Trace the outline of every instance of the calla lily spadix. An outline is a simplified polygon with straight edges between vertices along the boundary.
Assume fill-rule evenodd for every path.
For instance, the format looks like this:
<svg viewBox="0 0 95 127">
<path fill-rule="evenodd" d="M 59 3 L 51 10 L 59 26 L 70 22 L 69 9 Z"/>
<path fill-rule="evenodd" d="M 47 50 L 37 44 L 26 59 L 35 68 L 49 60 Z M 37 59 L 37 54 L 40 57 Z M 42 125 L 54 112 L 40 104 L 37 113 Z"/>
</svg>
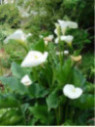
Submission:
<svg viewBox="0 0 95 127">
<path fill-rule="evenodd" d="M 27 35 L 23 33 L 23 31 L 19 29 L 14 32 L 14 33 L 10 35 L 4 40 L 4 44 L 7 44 L 9 40 L 14 39 L 12 40 L 17 40 L 24 41 L 25 42 L 27 38 L 28 37 L 32 35 L 31 33 L 27 34 Z"/>
<path fill-rule="evenodd" d="M 48 52 L 46 52 L 42 53 L 38 51 L 29 51 L 29 52 L 23 61 L 21 65 L 23 67 L 34 67 L 39 65 L 45 62 L 48 56 Z"/>
<path fill-rule="evenodd" d="M 63 89 L 63 92 L 65 96 L 71 99 L 77 99 L 78 98 L 82 95 L 83 91 L 81 88 L 75 88 L 75 86 L 71 84 L 66 84 Z"/>
<path fill-rule="evenodd" d="M 26 75 L 21 79 L 21 83 L 26 86 L 28 86 L 32 84 L 32 82 L 28 75 Z"/>
</svg>

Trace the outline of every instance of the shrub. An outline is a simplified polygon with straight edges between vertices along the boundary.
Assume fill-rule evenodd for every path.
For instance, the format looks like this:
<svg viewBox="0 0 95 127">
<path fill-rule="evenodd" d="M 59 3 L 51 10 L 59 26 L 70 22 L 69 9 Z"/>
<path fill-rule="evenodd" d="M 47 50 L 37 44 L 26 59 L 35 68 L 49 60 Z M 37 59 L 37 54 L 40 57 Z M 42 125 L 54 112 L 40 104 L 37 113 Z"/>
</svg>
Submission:
<svg viewBox="0 0 95 127">
<path fill-rule="evenodd" d="M 1 5 L 0 8 L 0 24 L 8 23 L 10 26 L 15 28 L 19 26 L 20 24 L 20 17 L 19 12 L 15 5 L 13 4 L 4 4 L 6 5 Z"/>
</svg>

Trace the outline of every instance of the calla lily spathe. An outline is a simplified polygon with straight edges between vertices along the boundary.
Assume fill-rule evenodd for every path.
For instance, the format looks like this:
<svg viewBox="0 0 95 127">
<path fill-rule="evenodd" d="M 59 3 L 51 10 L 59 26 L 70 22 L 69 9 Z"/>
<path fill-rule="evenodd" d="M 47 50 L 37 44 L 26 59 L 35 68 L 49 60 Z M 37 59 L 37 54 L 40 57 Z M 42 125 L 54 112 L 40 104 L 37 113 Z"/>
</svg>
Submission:
<svg viewBox="0 0 95 127">
<path fill-rule="evenodd" d="M 26 41 L 27 37 L 31 36 L 32 34 L 31 33 L 27 34 L 27 35 L 23 33 L 23 31 L 19 29 L 20 30 L 17 30 L 12 34 L 7 37 L 4 41 L 5 44 L 7 44 L 9 40 L 14 39 L 12 40 L 17 40 Z"/>
<path fill-rule="evenodd" d="M 61 40 L 66 42 L 67 43 L 71 43 L 72 42 L 74 37 L 70 35 L 66 35 L 68 36 L 61 36 L 60 40 L 61 38 Z"/>
<path fill-rule="evenodd" d="M 66 27 L 74 29 L 78 28 L 78 24 L 76 22 L 70 21 L 58 20 L 58 22 L 62 29 L 63 28 L 68 28 Z"/>
<path fill-rule="evenodd" d="M 83 91 L 81 88 L 75 88 L 75 86 L 71 84 L 66 84 L 63 89 L 63 92 L 65 96 L 71 99 L 77 99 L 78 98 L 82 95 Z"/>
<path fill-rule="evenodd" d="M 23 67 L 34 67 L 39 65 L 45 62 L 48 56 L 48 52 L 40 53 L 42 52 L 36 51 L 30 51 L 27 55 L 23 61 L 21 65 Z"/>
<path fill-rule="evenodd" d="M 32 84 L 32 82 L 28 75 L 26 75 L 21 79 L 21 83 L 26 86 L 28 86 Z"/>
<path fill-rule="evenodd" d="M 75 22 L 70 21 L 58 20 L 59 25 L 60 25 L 63 36 L 65 33 L 67 28 L 71 28 L 74 29 L 78 28 L 78 24 Z"/>
<path fill-rule="evenodd" d="M 71 44 L 74 38 L 74 37 L 70 35 L 65 35 L 67 36 L 63 35 L 65 36 L 60 36 L 60 40 L 63 41 L 64 41 L 68 44 Z M 57 37 L 55 40 L 56 45 L 57 44 L 59 43 L 59 39 Z"/>
</svg>

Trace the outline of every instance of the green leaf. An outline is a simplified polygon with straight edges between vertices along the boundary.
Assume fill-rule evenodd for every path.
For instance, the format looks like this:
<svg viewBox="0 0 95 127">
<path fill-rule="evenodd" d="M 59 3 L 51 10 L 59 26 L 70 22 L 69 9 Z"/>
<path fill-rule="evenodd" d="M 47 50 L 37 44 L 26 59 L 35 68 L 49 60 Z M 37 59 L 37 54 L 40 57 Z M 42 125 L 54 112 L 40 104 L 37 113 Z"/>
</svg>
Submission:
<svg viewBox="0 0 95 127">
<path fill-rule="evenodd" d="M 23 119 L 21 118 L 23 118 L 21 113 L 20 110 L 19 110 L 16 108 L 8 108 L 10 109 L 5 109 L 5 111 L 4 112 L 0 118 L 0 125 L 4 125 L 2 126 L 6 125 L 10 125 L 8 126 L 13 125 L 18 125 L 19 124 L 19 125 L 24 124 Z M 20 122 L 20 124 L 19 123 Z"/>
<path fill-rule="evenodd" d="M 43 52 L 44 52 L 45 48 L 45 45 L 43 40 L 38 41 L 40 42 L 35 43 L 32 47 L 32 49 L 37 50 Z"/>
<path fill-rule="evenodd" d="M 73 101 L 72 104 L 74 107 L 77 107 L 81 109 L 87 109 L 95 107 L 94 106 L 95 99 L 94 95 L 88 94 L 84 94 L 78 99 Z"/>
<path fill-rule="evenodd" d="M 50 120 L 49 114 L 47 108 L 47 106 L 43 105 L 41 105 L 35 104 L 35 106 L 30 108 L 30 111 L 33 115 L 35 119 L 36 117 L 36 121 L 37 119 L 40 120 L 41 123 L 44 124 L 49 125 L 49 118 Z"/>
<path fill-rule="evenodd" d="M 61 67 L 59 64 L 55 70 L 55 71 L 56 78 L 54 79 L 58 80 L 59 83 L 63 85 L 64 85 L 69 82 L 70 82 L 70 81 L 72 77 L 72 73 L 71 75 L 72 71 L 72 64 L 70 59 L 66 60 L 67 61 L 63 64 L 65 65 Z"/>
<path fill-rule="evenodd" d="M 0 77 L 0 82 L 1 80 L 2 84 L 6 86 L 13 92 L 15 91 L 17 93 L 23 94 L 27 93 L 27 91 L 26 87 L 22 84 L 20 82 L 17 78 L 13 77 Z"/>
<path fill-rule="evenodd" d="M 19 106 L 19 102 L 15 97 L 14 95 L 10 94 L 3 94 L 5 95 L 0 94 L 0 108 L 7 108 L 18 107 Z"/>
<path fill-rule="evenodd" d="M 59 103 L 59 99 L 57 93 L 54 91 L 47 97 L 46 102 L 48 106 L 48 110 L 50 111 L 52 109 L 56 109 L 57 108 Z"/>
<path fill-rule="evenodd" d="M 41 98 L 45 97 L 48 93 L 48 90 L 47 90 L 42 86 L 38 84 L 32 84 L 29 88 L 30 96 L 32 96 L 34 98 Z"/>
<path fill-rule="evenodd" d="M 22 78 L 26 73 L 19 65 L 14 62 L 13 61 L 11 68 L 11 69 L 13 76 L 14 76 L 18 78 Z"/>
<path fill-rule="evenodd" d="M 80 71 L 76 68 L 74 68 L 73 75 L 73 84 L 76 86 L 83 86 L 85 84 L 86 80 Z"/>
</svg>

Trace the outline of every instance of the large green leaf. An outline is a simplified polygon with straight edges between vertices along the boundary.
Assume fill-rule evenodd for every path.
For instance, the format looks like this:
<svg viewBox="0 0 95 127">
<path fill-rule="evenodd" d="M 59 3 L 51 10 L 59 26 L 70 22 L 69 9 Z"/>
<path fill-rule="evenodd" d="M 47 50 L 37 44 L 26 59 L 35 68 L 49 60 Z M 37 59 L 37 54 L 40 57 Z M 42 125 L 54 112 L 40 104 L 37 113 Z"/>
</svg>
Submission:
<svg viewBox="0 0 95 127">
<path fill-rule="evenodd" d="M 70 82 L 72 75 L 72 64 L 70 59 L 69 59 L 65 61 L 64 66 L 59 65 L 55 68 L 55 72 L 56 78 L 54 79 L 58 80 L 58 82 L 62 85 L 63 85 Z"/>
<path fill-rule="evenodd" d="M 85 109 L 94 108 L 94 104 L 95 100 L 94 95 L 88 94 L 83 94 L 79 99 L 72 101 L 72 105 L 75 107 L 77 107 L 81 109 Z"/>
<path fill-rule="evenodd" d="M 8 126 L 13 125 L 18 125 L 19 124 L 20 125 L 25 123 L 22 121 L 24 121 L 21 113 L 20 110 L 19 110 L 16 108 L 8 108 L 10 109 L 5 109 L 4 113 L 0 116 L 0 125 L 4 125 L 2 126 L 6 125 L 10 125 Z M 20 122 L 20 124 L 19 123 Z"/>
<path fill-rule="evenodd" d="M 0 77 L 0 80 L 5 87 L 8 87 L 13 93 L 15 91 L 17 93 L 23 94 L 27 93 L 27 91 L 26 87 L 22 84 L 20 82 L 17 78 L 13 77 Z"/>
<path fill-rule="evenodd" d="M 85 78 L 80 71 L 76 68 L 74 68 L 73 72 L 73 76 L 72 79 L 73 77 L 73 82 L 72 83 L 76 86 L 83 86 L 85 84 L 86 80 Z"/>
<path fill-rule="evenodd" d="M 24 68 L 22 68 L 17 64 L 13 62 L 11 68 L 11 69 L 13 76 L 17 77 L 18 78 L 24 77 L 23 76 L 27 73 L 22 69 Z"/>
<path fill-rule="evenodd" d="M 32 48 L 33 50 L 37 50 L 43 52 L 44 52 L 45 48 L 45 45 L 43 40 L 41 40 L 38 42 L 33 44 Z"/>
<path fill-rule="evenodd" d="M 54 109 L 58 107 L 59 101 L 58 95 L 57 95 L 56 91 L 54 91 L 47 97 L 46 101 L 48 106 L 48 110 Z"/>
<path fill-rule="evenodd" d="M 40 123 L 44 124 L 49 125 L 49 122 L 52 116 L 48 113 L 48 110 L 46 105 L 41 105 L 35 104 L 35 106 L 30 108 L 30 111 L 33 115 L 35 119 L 36 117 L 36 122 L 38 120 L 39 121 L 40 119 Z"/>
<path fill-rule="evenodd" d="M 5 95 L 0 94 L 0 108 L 7 108 L 14 107 L 18 107 L 20 103 L 19 102 L 15 97 L 14 95 L 10 94 L 3 94 Z"/>
</svg>

